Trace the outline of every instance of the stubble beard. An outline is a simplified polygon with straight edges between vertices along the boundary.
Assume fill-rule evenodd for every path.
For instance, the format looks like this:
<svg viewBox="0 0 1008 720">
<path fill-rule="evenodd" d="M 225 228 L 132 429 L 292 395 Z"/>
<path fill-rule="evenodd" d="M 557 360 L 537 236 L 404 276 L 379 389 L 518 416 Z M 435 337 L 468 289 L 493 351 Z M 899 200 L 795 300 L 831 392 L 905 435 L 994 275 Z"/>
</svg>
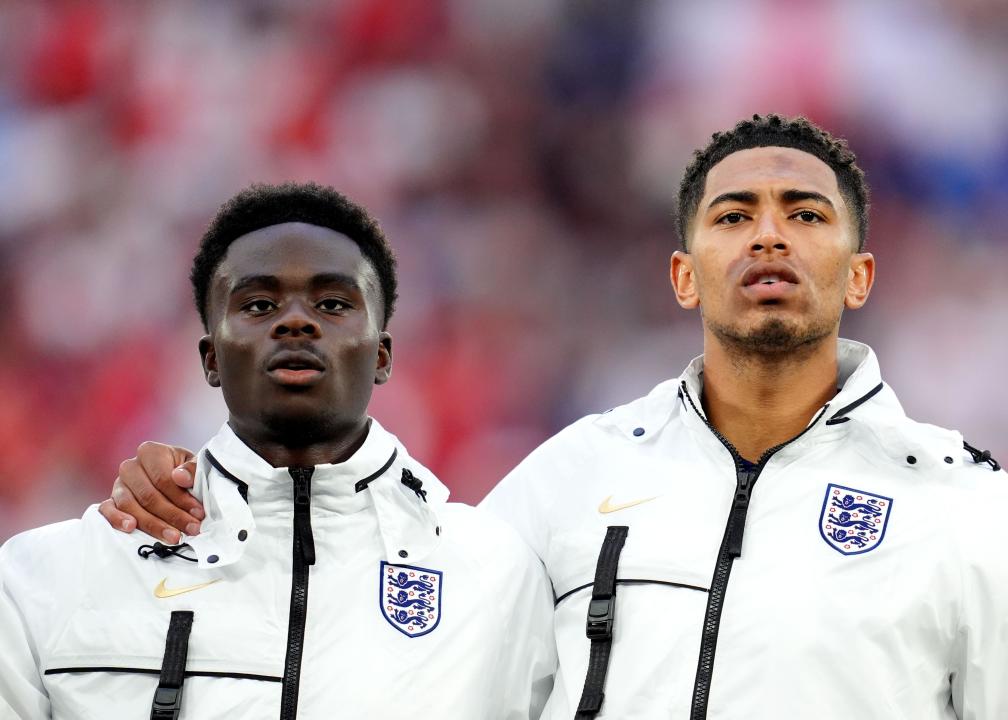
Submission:
<svg viewBox="0 0 1008 720">
<path fill-rule="evenodd" d="M 834 319 L 824 318 L 803 324 L 776 317 L 767 318 L 755 326 L 747 328 L 707 320 L 707 325 L 736 363 L 745 364 L 757 363 L 761 365 L 798 362 L 812 354 L 819 345 L 833 334 L 839 324 L 839 316 Z"/>
</svg>

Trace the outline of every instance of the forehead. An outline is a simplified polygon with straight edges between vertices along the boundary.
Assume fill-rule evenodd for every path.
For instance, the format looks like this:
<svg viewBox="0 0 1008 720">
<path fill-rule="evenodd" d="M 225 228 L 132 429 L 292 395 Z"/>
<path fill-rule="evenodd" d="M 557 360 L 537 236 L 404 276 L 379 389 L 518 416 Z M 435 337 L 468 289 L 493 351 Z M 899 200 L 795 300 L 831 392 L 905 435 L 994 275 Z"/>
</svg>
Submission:
<svg viewBox="0 0 1008 720">
<path fill-rule="evenodd" d="M 298 222 L 293 222 L 264 227 L 233 240 L 215 273 L 215 284 L 222 283 L 226 284 L 250 275 L 270 275 L 293 281 L 325 273 L 342 274 L 357 278 L 363 286 L 375 286 L 375 272 L 355 242 L 342 233 L 324 227 Z"/>
<path fill-rule="evenodd" d="M 793 148 L 775 147 L 759 147 L 740 151 L 730 154 L 711 168 L 707 175 L 702 207 L 712 198 L 725 192 L 797 189 L 819 192 L 832 200 L 840 207 L 842 202 L 835 173 L 828 165 L 813 155 Z"/>
</svg>

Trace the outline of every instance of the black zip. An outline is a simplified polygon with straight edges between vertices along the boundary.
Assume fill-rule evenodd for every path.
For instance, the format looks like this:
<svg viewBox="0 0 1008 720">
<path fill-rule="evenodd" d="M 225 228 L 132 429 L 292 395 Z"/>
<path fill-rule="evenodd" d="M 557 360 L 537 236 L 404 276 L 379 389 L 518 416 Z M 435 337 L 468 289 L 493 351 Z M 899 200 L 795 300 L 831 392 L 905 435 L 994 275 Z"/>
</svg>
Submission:
<svg viewBox="0 0 1008 720">
<path fill-rule="evenodd" d="M 311 524 L 310 503 L 310 482 L 315 467 L 290 467 L 289 471 L 294 485 L 293 550 L 292 580 L 288 632 L 288 641 L 282 685 L 281 720 L 295 720 L 297 709 L 300 673 L 302 659 L 307 609 L 309 566 L 315 564 L 315 550 Z"/>
<path fill-rule="evenodd" d="M 696 413 L 731 454 L 735 467 L 737 484 L 710 587 L 702 632 L 702 637 L 692 700 L 690 720 L 706 720 L 717 640 L 726 589 L 734 560 L 741 555 L 746 518 L 753 488 L 759 476 L 769 460 L 776 452 L 801 437 L 821 419 L 829 405 L 825 406 L 807 428 L 793 438 L 769 449 L 763 454 L 754 468 L 746 469 L 738 451 L 707 419 L 698 409 L 689 393 L 684 380 L 681 386 L 681 393 L 685 396 Z"/>
</svg>

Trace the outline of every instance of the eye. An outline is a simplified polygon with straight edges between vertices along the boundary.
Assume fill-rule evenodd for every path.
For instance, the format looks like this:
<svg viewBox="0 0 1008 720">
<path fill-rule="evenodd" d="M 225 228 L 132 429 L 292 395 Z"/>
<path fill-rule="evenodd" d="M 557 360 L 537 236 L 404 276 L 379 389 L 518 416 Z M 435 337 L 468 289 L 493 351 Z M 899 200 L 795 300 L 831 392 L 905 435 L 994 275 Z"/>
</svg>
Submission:
<svg viewBox="0 0 1008 720">
<path fill-rule="evenodd" d="M 727 225 L 733 225 L 741 223 L 746 217 L 743 213 L 736 211 L 731 211 L 721 216 L 716 220 L 716 224 Z"/>
<path fill-rule="evenodd" d="M 264 314 L 276 308 L 276 304 L 269 300 L 259 298 L 249 301 L 242 305 L 241 309 L 254 315 L 259 315 Z"/>
<path fill-rule="evenodd" d="M 794 214 L 792 217 L 796 218 L 803 222 L 811 224 L 816 224 L 824 221 L 824 218 L 817 212 L 810 210 L 801 210 Z"/>
<path fill-rule="evenodd" d="M 340 312 L 351 308 L 352 306 L 345 301 L 337 298 L 325 298 L 317 303 L 316 307 L 325 312 Z"/>
</svg>

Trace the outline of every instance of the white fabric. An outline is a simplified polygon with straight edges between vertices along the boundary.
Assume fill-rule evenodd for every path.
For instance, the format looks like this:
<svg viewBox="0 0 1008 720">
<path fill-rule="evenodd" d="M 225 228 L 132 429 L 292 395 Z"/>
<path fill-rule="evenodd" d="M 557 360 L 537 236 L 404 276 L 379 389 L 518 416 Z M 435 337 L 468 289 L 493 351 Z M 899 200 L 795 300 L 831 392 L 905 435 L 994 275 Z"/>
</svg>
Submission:
<svg viewBox="0 0 1008 720">
<path fill-rule="evenodd" d="M 718 635 L 707 717 L 713 719 L 993 720 L 1008 717 L 1008 478 L 965 453 L 960 434 L 907 419 L 889 386 L 849 413 L 849 421 L 827 425 L 828 419 L 882 382 L 876 357 L 865 345 L 840 341 L 838 392 L 801 437 L 774 454 L 753 486 L 741 554 L 731 569 Z M 600 719 L 689 718 L 709 588 L 737 482 L 732 456 L 680 391 L 683 383 L 700 412 L 701 357 L 678 379 L 659 384 L 648 396 L 608 412 L 579 420 L 537 449 L 492 491 L 482 504 L 517 528 L 545 563 L 559 600 L 554 613 L 560 668 L 543 719 L 570 720 L 582 691 L 589 654 L 584 624 L 598 553 L 608 525 L 630 526 L 618 573 L 620 579 L 649 581 L 618 585 L 614 641 Z M 874 550 L 845 556 L 825 540 L 818 524 L 830 483 L 893 499 L 884 536 Z M 648 500 L 615 512 L 600 514 L 599 505 L 611 495 L 610 506 Z"/>
<path fill-rule="evenodd" d="M 297 717 L 512 719 L 537 718 L 548 691 L 555 660 L 549 587 L 542 566 L 513 530 L 484 512 L 446 502 L 447 490 L 426 468 L 410 458 L 398 440 L 373 421 L 366 443 L 345 464 L 317 466 L 311 479 L 311 520 L 318 562 L 309 569 L 308 605 Z M 249 485 L 247 506 L 233 483 L 211 467 L 201 451 L 196 486 L 208 513 L 201 536 L 188 539 L 199 562 L 138 556 L 138 546 L 154 541 L 142 534 L 126 535 L 111 529 L 93 506 L 82 518 L 37 529 L 11 539 L 0 551 L 0 718 L 71 718 L 75 720 L 149 717 L 158 674 L 97 671 L 45 674 L 59 668 L 109 668 L 160 670 L 170 614 L 174 609 L 195 611 L 186 670 L 282 678 L 287 647 L 292 567 L 293 482 L 286 469 L 272 468 L 225 427 L 207 446 L 223 467 Z M 181 719 L 279 718 L 282 686 L 278 681 L 196 675 L 185 679 Z M 382 611 L 382 561 L 442 572 L 440 621 L 429 633 L 413 638 L 399 631 Z M 168 598 L 156 598 L 153 591 L 163 578 L 170 590 L 218 580 L 210 586 Z M 395 448 L 398 457 L 389 469 L 358 494 L 353 484 L 384 466 Z M 404 467 L 422 480 L 426 503 L 400 482 Z"/>
</svg>

